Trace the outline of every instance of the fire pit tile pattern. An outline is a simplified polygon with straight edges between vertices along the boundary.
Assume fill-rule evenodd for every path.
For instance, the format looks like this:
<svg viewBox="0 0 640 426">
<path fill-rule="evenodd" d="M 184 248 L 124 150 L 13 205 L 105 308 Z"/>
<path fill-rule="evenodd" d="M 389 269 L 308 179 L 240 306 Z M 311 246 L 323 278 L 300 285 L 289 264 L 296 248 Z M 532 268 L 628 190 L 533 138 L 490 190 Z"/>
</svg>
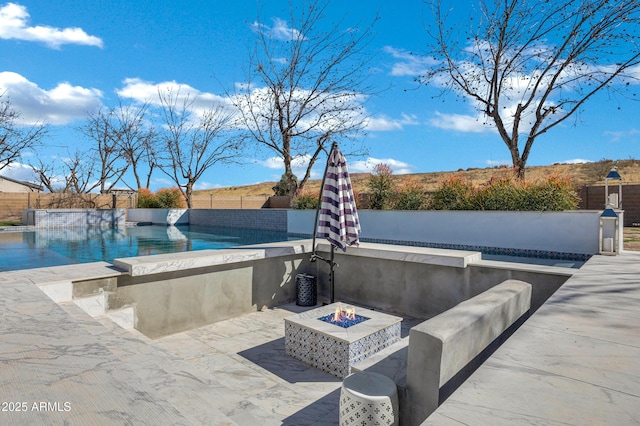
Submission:
<svg viewBox="0 0 640 426">
<path fill-rule="evenodd" d="M 401 318 L 370 311 L 378 324 L 375 331 L 366 325 L 369 321 L 353 326 L 346 330 L 332 324 L 325 323 L 319 320 L 308 320 L 316 314 L 309 315 L 304 319 L 298 322 L 295 318 L 285 319 L 285 349 L 287 354 L 308 364 L 338 377 L 343 378 L 350 374 L 352 365 L 366 358 L 400 340 L 400 330 Z M 319 329 L 314 329 L 315 325 L 319 325 Z"/>
</svg>

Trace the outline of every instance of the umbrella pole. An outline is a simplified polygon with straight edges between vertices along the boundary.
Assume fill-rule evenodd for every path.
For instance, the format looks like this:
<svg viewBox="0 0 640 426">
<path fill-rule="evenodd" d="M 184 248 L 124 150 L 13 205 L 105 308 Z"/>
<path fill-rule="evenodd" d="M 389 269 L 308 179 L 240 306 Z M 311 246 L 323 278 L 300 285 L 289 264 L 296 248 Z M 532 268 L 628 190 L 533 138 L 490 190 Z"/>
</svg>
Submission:
<svg viewBox="0 0 640 426">
<path fill-rule="evenodd" d="M 334 294 L 335 272 L 334 253 L 335 249 L 333 245 L 331 243 L 330 262 L 330 278 L 329 276 L 330 284 L 330 303 L 334 303 L 335 301 Z"/>
</svg>

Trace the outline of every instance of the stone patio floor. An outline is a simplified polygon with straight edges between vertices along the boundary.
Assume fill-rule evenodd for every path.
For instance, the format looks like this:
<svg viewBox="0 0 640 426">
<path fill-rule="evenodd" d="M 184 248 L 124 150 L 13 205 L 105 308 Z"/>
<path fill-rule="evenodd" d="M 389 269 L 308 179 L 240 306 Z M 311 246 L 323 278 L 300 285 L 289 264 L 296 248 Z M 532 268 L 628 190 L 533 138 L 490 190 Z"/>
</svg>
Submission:
<svg viewBox="0 0 640 426">
<path fill-rule="evenodd" d="M 284 318 L 302 310 L 293 304 L 250 314 L 152 341 L 136 331 L 122 329 L 106 317 L 92 318 L 72 302 L 54 303 L 33 283 L 37 276 L 48 274 L 40 270 L 0 274 L 0 425 L 77 425 L 201 425 L 337 425 L 340 380 L 284 355 Z M 433 425 L 592 424 L 640 424 L 640 253 L 625 252 L 615 257 L 595 256 L 578 271 L 424 423 Z M 86 273 L 87 266 L 78 265 L 70 273 Z"/>
</svg>

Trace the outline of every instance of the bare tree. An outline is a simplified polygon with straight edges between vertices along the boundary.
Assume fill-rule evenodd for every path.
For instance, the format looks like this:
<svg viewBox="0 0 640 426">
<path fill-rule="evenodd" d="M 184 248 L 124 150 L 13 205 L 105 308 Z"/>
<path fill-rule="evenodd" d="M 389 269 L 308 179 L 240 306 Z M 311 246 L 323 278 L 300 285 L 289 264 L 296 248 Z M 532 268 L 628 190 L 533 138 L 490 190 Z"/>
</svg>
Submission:
<svg viewBox="0 0 640 426">
<path fill-rule="evenodd" d="M 254 50 L 250 53 L 248 83 L 242 88 L 237 88 L 233 98 L 241 114 L 241 121 L 259 145 L 276 154 L 284 163 L 284 178 L 289 180 L 289 194 L 293 195 L 298 190 L 303 188 L 310 176 L 311 170 L 320 153 L 331 140 L 353 138 L 362 130 L 367 119 L 362 105 L 370 90 L 366 85 L 367 67 L 370 56 L 366 53 L 366 49 L 373 36 L 373 23 L 362 29 L 356 27 L 342 28 L 341 21 L 324 31 L 319 31 L 329 0 L 316 0 L 296 7 L 297 2 L 290 1 L 290 23 L 275 19 L 271 27 L 259 18 L 253 25 L 257 38 Z M 304 177 L 297 183 L 292 171 L 292 162 L 301 159 L 308 163 Z"/>
<path fill-rule="evenodd" d="M 59 189 L 56 185 L 55 171 L 55 167 L 53 163 L 45 163 L 42 159 L 38 159 L 30 164 L 33 171 L 38 177 L 39 180 L 43 187 L 51 193 L 58 192 Z"/>
<path fill-rule="evenodd" d="M 61 192 L 81 194 L 88 193 L 100 186 L 104 186 L 104 181 L 96 178 L 96 169 L 95 171 L 96 158 L 92 158 L 92 152 L 86 152 L 76 151 L 73 155 L 62 160 L 63 168 L 64 166 L 65 185 Z M 100 174 L 102 177 L 102 169 Z"/>
<path fill-rule="evenodd" d="M 119 148 L 127 163 L 130 167 L 134 177 L 137 189 L 146 188 L 150 187 L 150 180 L 153 172 L 156 166 L 156 130 L 147 120 L 149 104 L 145 103 L 138 106 L 124 105 L 120 101 L 118 107 L 112 110 L 110 117 L 111 129 L 112 137 Z M 143 169 L 143 165 L 147 165 L 145 183 L 146 184 L 142 185 L 141 174 Z"/>
<path fill-rule="evenodd" d="M 56 157 L 47 162 L 37 157 L 29 164 L 45 189 L 52 193 L 63 193 L 82 194 L 89 193 L 100 186 L 100 181 L 97 177 L 96 165 L 98 161 L 92 148 L 86 151 L 77 150 L 72 154 L 70 154 L 66 157 Z"/>
<path fill-rule="evenodd" d="M 599 92 L 607 90 L 613 95 L 636 96 L 628 90 L 638 80 L 640 55 L 638 26 L 640 16 L 640 3 L 636 0 L 567 0 L 563 1 L 513 0 L 481 0 L 477 11 L 470 18 L 468 27 L 448 22 L 448 11 L 461 4 L 439 0 L 428 0 L 436 21 L 429 31 L 433 42 L 429 49 L 436 60 L 420 80 L 450 89 L 470 100 L 488 123 L 495 127 L 511 154 L 513 165 L 519 177 L 524 178 L 526 164 L 536 138 L 573 116 L 577 117 L 587 101 Z"/>
<path fill-rule="evenodd" d="M 0 92 L 0 170 L 12 163 L 18 160 L 25 151 L 35 148 L 41 143 L 42 139 L 48 132 L 48 126 L 44 124 L 37 124 L 30 126 L 24 126 L 19 123 L 20 113 L 13 108 L 9 100 L 1 98 L 5 95 Z"/>
<path fill-rule="evenodd" d="M 91 140 L 93 144 L 91 150 L 98 161 L 100 167 L 98 179 L 98 185 L 101 193 L 106 193 L 109 189 L 113 188 L 122 177 L 129 167 L 129 163 L 125 159 L 123 151 L 119 142 L 117 130 L 112 123 L 117 110 L 101 108 L 96 113 L 89 113 L 87 119 L 83 125 L 78 130 Z"/>
<path fill-rule="evenodd" d="M 192 98 L 189 94 L 182 96 L 179 91 L 168 90 L 167 92 L 158 91 L 165 131 L 162 135 L 163 146 L 160 150 L 161 159 L 159 165 L 160 169 L 174 181 L 185 198 L 188 208 L 192 208 L 192 197 L 193 187 L 206 171 L 217 163 L 224 163 L 235 162 L 241 143 L 241 139 L 225 135 L 231 128 L 235 116 L 223 105 L 206 106 L 197 112 L 196 107 L 196 98 Z"/>
</svg>

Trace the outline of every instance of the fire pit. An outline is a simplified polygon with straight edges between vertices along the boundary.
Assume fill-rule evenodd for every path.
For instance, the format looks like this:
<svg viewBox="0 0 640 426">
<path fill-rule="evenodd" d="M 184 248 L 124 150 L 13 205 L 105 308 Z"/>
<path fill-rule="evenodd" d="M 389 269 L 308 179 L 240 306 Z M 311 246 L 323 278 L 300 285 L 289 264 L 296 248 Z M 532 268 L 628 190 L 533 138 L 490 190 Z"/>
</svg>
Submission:
<svg viewBox="0 0 640 426">
<path fill-rule="evenodd" d="M 357 313 L 345 308 L 339 303 L 335 303 L 295 315 L 285 319 L 285 348 L 287 354 L 308 364 L 339 377 L 343 378 L 350 374 L 352 365 L 391 345 L 400 339 L 400 327 L 402 318 L 358 307 Z"/>
<path fill-rule="evenodd" d="M 360 323 L 369 319 L 369 318 L 359 315 L 355 313 L 355 308 L 343 308 L 341 304 L 338 303 L 334 312 L 323 316 L 317 319 L 326 322 L 339 326 L 343 328 L 348 328 L 352 326 Z"/>
</svg>

